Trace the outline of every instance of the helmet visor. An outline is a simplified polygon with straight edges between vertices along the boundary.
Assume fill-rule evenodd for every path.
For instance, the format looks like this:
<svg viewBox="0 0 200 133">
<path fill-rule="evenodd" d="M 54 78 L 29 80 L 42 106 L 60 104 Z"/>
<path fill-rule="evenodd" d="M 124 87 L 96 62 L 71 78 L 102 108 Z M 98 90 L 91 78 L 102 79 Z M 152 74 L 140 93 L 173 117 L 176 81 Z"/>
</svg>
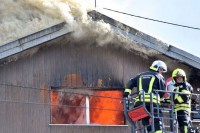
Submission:
<svg viewBox="0 0 200 133">
<path fill-rule="evenodd" d="M 167 68 L 162 66 L 158 67 L 164 71 L 162 72 L 167 72 Z"/>
</svg>

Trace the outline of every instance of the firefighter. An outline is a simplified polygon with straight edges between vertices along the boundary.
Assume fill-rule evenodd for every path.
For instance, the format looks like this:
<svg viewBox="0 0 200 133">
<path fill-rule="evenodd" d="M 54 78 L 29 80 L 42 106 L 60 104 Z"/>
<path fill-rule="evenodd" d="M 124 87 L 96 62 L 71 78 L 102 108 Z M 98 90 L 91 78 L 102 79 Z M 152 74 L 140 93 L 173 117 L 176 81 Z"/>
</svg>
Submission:
<svg viewBox="0 0 200 133">
<path fill-rule="evenodd" d="M 139 106 L 143 104 L 143 102 L 145 102 L 146 109 L 150 112 L 150 93 L 151 93 L 155 94 L 154 96 L 153 94 L 153 99 L 152 101 L 154 106 L 159 106 L 160 102 L 160 97 L 161 99 L 164 95 L 164 93 L 162 92 L 160 92 L 156 95 L 156 92 L 153 90 L 165 90 L 165 81 L 163 76 L 162 75 L 163 72 L 167 72 L 167 68 L 166 64 L 163 61 L 159 60 L 155 60 L 150 67 L 149 71 L 138 74 L 135 78 L 130 79 L 128 83 L 124 92 L 124 97 L 128 97 L 134 87 L 138 87 L 137 88 L 139 92 L 139 96 L 136 97 L 136 100 L 135 107 Z M 154 119 L 155 125 L 154 123 L 155 133 L 162 133 L 161 122 L 161 120 L 157 118 Z M 142 119 L 142 124 L 147 127 L 147 131 L 150 132 L 151 130 L 151 126 L 148 126 L 146 125 L 149 125 L 150 117 L 147 117 Z M 143 91 L 148 94 L 145 94 L 144 96 L 144 100 L 141 97 L 141 92 Z M 157 114 L 157 110 L 155 109 L 154 111 L 156 115 Z M 160 115 L 162 115 L 162 112 L 158 111 L 160 112 Z"/>
<path fill-rule="evenodd" d="M 191 93 L 193 92 L 193 88 L 192 87 L 186 80 L 186 72 L 185 74 L 184 70 L 178 68 L 174 70 L 172 74 L 173 81 L 175 82 L 174 87 L 175 87 L 174 92 L 186 93 L 184 94 L 178 94 L 174 93 L 173 96 L 174 106 L 175 110 L 177 113 L 177 118 L 179 126 L 180 132 L 183 133 L 193 133 L 193 131 L 188 129 L 190 126 L 191 128 L 191 121 L 190 117 L 191 107 Z"/>
</svg>

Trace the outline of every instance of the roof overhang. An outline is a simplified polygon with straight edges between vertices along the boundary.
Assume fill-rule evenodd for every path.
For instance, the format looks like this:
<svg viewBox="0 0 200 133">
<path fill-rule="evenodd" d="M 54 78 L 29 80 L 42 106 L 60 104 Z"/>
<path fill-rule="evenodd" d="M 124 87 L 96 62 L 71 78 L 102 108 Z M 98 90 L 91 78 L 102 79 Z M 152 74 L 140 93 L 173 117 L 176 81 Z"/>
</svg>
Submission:
<svg viewBox="0 0 200 133">
<path fill-rule="evenodd" d="M 111 28 L 115 29 L 117 28 L 116 32 L 119 32 L 129 39 L 134 42 L 139 43 L 144 46 L 155 50 L 159 52 L 164 55 L 174 59 L 174 60 L 178 60 L 178 61 L 193 67 L 199 69 L 200 69 L 200 58 L 191 54 L 176 47 L 169 44 L 163 42 L 155 38 L 140 31 L 121 23 L 120 22 L 113 19 L 98 12 L 94 11 L 93 11 L 89 13 L 91 17 L 95 20 L 102 20 L 106 23 L 108 23 L 113 27 Z"/>
<path fill-rule="evenodd" d="M 35 47 L 44 43 L 52 40 L 59 37 L 69 33 L 73 31 L 68 30 L 64 25 L 65 25 L 64 21 L 63 23 L 58 24 L 46 29 L 40 31 L 33 34 L 27 36 L 14 41 L 0 46 L 0 60 L 4 59 L 10 56 L 14 55 L 31 48 Z"/>
</svg>

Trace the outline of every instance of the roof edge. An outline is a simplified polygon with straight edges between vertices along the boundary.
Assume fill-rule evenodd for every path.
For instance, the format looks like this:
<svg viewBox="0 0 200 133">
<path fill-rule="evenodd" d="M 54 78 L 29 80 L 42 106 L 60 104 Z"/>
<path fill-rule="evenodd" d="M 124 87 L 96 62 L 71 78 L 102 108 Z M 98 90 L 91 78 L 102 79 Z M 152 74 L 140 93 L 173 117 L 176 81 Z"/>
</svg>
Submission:
<svg viewBox="0 0 200 133">
<path fill-rule="evenodd" d="M 165 43 L 158 39 L 131 27 L 124 24 L 107 16 L 100 13 L 96 11 L 92 11 L 88 14 L 94 19 L 92 20 L 102 20 L 106 23 L 110 24 L 112 28 L 116 31 L 118 31 L 124 35 L 124 36 L 137 43 L 139 43 L 146 47 L 148 47 L 157 51 L 167 56 L 184 63 L 195 68 L 200 69 L 200 58 L 187 52 L 169 44 Z M 116 30 L 117 27 L 118 30 Z"/>
<path fill-rule="evenodd" d="M 35 33 L 21 38 L 12 42 L 5 44 L 1 46 L 0 47 L 0 60 L 5 58 L 23 51 L 41 44 L 43 43 L 51 40 L 66 34 L 71 32 L 73 32 L 64 27 L 65 23 L 66 22 L 61 22 L 63 23 L 60 23 L 48 28 Z"/>
</svg>

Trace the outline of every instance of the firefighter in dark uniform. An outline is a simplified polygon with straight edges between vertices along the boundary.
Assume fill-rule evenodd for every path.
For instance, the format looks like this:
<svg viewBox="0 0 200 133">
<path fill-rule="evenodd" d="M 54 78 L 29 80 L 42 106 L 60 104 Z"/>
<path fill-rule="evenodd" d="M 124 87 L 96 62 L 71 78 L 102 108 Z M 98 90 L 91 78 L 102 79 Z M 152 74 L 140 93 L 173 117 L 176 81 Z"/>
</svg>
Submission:
<svg viewBox="0 0 200 133">
<path fill-rule="evenodd" d="M 128 97 L 129 93 L 130 95 L 132 90 L 134 87 L 137 87 L 140 96 L 137 96 L 136 99 L 135 107 L 139 106 L 143 104 L 143 102 L 145 102 L 146 108 L 150 113 L 150 104 L 151 100 L 150 97 L 150 93 L 154 93 L 152 101 L 155 107 L 160 105 L 160 100 L 164 95 L 163 91 L 156 94 L 155 90 L 165 90 L 165 81 L 163 76 L 162 75 L 163 72 L 167 72 L 167 67 L 165 63 L 163 61 L 157 60 L 158 61 L 154 61 L 151 66 L 149 71 L 138 74 L 135 78 L 130 79 L 124 92 L 124 97 Z M 155 125 L 154 123 L 155 133 L 162 133 L 161 122 L 161 120 L 157 118 L 154 119 Z M 142 119 L 142 124 L 145 126 L 149 125 L 150 117 L 145 117 L 147 118 Z M 140 95 L 143 90 L 145 92 L 144 99 L 139 97 L 142 95 Z M 148 132 L 152 131 L 151 130 L 151 126 L 148 126 L 147 129 Z M 157 110 L 154 110 L 155 114 L 157 114 Z M 162 115 L 162 112 L 160 112 L 160 115 Z"/>
<path fill-rule="evenodd" d="M 193 92 L 193 88 L 192 87 L 186 80 L 186 75 L 184 71 L 184 70 L 178 68 L 174 70 L 172 74 L 173 81 L 175 82 L 174 86 L 175 86 L 174 92 L 186 93 L 184 94 L 178 94 L 174 93 L 173 95 L 174 105 L 175 110 L 177 113 L 177 118 L 179 126 L 180 132 L 183 133 L 193 133 L 193 131 L 188 129 L 190 126 L 191 128 L 191 121 L 190 117 L 191 107 L 191 93 Z"/>
</svg>

